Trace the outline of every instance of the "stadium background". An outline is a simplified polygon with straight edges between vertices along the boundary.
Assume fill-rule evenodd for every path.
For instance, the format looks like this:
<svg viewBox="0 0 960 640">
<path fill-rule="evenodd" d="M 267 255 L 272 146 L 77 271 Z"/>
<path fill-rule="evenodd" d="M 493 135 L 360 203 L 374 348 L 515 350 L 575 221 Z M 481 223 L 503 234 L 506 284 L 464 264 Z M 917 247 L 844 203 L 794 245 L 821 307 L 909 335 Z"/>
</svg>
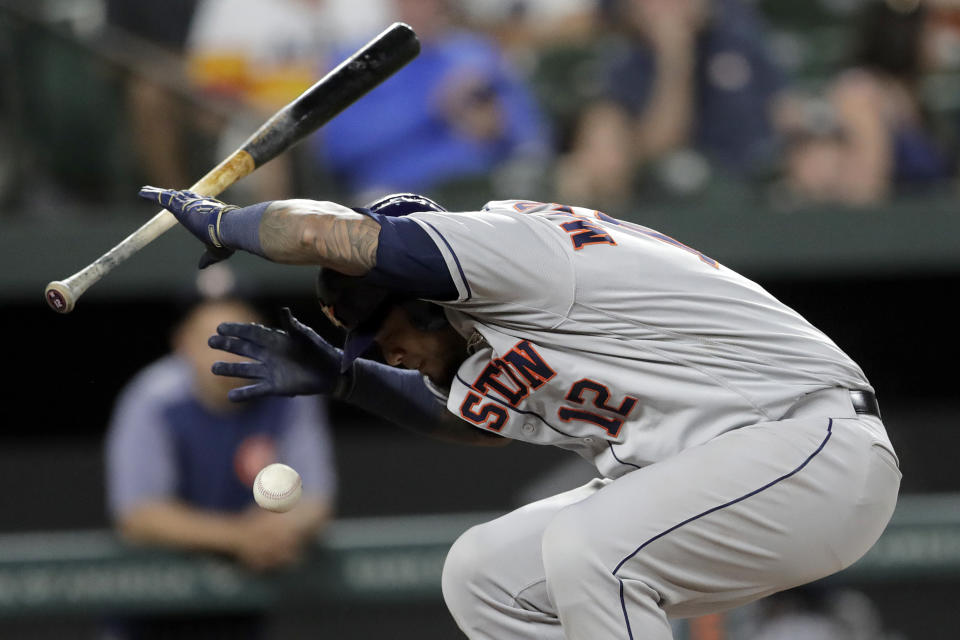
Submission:
<svg viewBox="0 0 960 640">
<path fill-rule="evenodd" d="M 138 183 L 118 89 L 125 75 L 150 66 L 129 48 L 97 31 L 99 2 L 17 2 L 0 2 L 0 328 L 4 402 L 0 435 L 0 541 L 0 638 L 91 637 L 96 609 L 71 608 L 68 594 L 49 610 L 18 605 L 16 572 L 28 571 L 38 549 L 54 557 L 78 541 L 70 533 L 105 531 L 109 525 L 103 501 L 102 437 L 116 391 L 140 366 L 163 353 L 177 312 L 176 295 L 193 275 L 198 246 L 183 230 L 174 229 L 93 288 L 71 316 L 56 316 L 45 307 L 41 294 L 45 282 L 73 272 L 122 238 L 152 212 L 133 198 Z M 960 446 L 960 400 L 956 392 L 957 320 L 950 307 L 960 285 L 960 220 L 955 179 L 926 191 L 855 209 L 826 204 L 784 210 L 768 188 L 716 180 L 692 192 L 671 195 L 638 193 L 629 212 L 634 219 L 685 241 L 758 282 L 820 327 L 863 366 L 878 392 L 884 417 L 902 460 L 904 505 L 940 497 L 916 520 L 941 532 L 935 539 L 919 536 L 900 551 L 908 558 L 890 570 L 864 574 L 849 580 L 877 603 L 888 628 L 911 640 L 952 637 L 960 586 L 960 477 L 953 452 Z M 411 436 L 344 406 L 332 406 L 341 489 L 337 514 L 347 523 L 363 519 L 389 545 L 392 527 L 419 526 L 393 517 L 498 512 L 518 506 L 526 489 L 566 458 L 563 452 L 523 445 L 492 451 L 462 449 Z M 277 637 L 456 637 L 437 593 L 414 590 L 404 595 L 402 579 L 397 593 L 353 597 L 336 593 L 283 605 L 266 598 L 250 605 L 275 607 Z M 773 35 L 792 39 L 804 54 L 790 72 L 793 82 L 815 84 L 837 69 L 855 2 L 759 2 Z M 237 256 L 231 262 L 264 309 L 286 306 L 333 339 L 312 299 L 312 273 Z M 529 67 L 528 79 L 548 113 L 563 119 L 577 90 L 576 64 L 588 64 L 590 51 L 555 46 Z M 930 103 L 943 121 L 960 124 L 960 70 L 947 70 L 927 80 Z M 430 193 L 453 208 L 476 206 L 497 192 L 487 179 L 440 186 Z M 336 185 L 323 175 L 308 175 L 311 193 L 336 192 Z M 194 107 L 215 111 L 224 105 L 193 95 Z"/>
</svg>

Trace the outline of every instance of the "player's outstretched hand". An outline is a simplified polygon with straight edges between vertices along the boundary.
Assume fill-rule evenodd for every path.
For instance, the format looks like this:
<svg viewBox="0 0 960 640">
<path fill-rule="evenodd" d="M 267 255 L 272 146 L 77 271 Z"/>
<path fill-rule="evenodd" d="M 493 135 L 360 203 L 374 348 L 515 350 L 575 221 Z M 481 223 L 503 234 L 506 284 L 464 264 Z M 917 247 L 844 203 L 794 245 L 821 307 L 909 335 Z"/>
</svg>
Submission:
<svg viewBox="0 0 960 640">
<path fill-rule="evenodd" d="M 330 394 L 334 392 L 341 378 L 340 371 L 341 351 L 327 342 L 313 330 L 296 319 L 288 308 L 282 308 L 283 331 L 251 323 L 223 323 L 218 326 L 218 333 L 208 339 L 209 346 L 254 360 L 256 362 L 216 362 L 212 367 L 213 374 L 245 378 L 255 381 L 253 384 L 231 390 L 228 395 L 231 401 L 240 401 L 270 395 L 292 396 L 297 395 Z"/>
<path fill-rule="evenodd" d="M 220 234 L 220 220 L 223 214 L 240 207 L 227 204 L 215 198 L 203 196 L 186 190 L 163 189 L 146 185 L 138 192 L 140 197 L 158 204 L 172 213 L 183 226 L 199 239 L 207 245 L 207 251 L 200 257 L 199 268 L 201 269 L 227 258 L 233 254 L 233 250 L 225 247 Z"/>
</svg>

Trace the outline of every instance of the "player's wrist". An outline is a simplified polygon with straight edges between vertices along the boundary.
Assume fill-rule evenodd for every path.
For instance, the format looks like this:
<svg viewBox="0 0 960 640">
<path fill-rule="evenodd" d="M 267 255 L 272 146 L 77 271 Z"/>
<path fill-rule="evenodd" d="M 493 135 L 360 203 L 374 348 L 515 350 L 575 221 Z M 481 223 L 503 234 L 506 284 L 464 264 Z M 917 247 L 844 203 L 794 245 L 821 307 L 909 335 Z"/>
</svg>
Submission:
<svg viewBox="0 0 960 640">
<path fill-rule="evenodd" d="M 219 212 L 215 225 L 216 235 L 223 246 L 232 249 L 240 249 L 261 256 L 265 256 L 260 240 L 259 228 L 264 212 L 272 201 L 268 201 L 241 208 L 225 208 Z"/>
<path fill-rule="evenodd" d="M 380 417 L 415 431 L 431 434 L 446 413 L 445 405 L 426 387 L 423 376 L 417 371 L 396 368 L 376 361 L 357 358 L 348 371 L 349 378 L 341 399 L 348 403 L 365 409 Z"/>
</svg>

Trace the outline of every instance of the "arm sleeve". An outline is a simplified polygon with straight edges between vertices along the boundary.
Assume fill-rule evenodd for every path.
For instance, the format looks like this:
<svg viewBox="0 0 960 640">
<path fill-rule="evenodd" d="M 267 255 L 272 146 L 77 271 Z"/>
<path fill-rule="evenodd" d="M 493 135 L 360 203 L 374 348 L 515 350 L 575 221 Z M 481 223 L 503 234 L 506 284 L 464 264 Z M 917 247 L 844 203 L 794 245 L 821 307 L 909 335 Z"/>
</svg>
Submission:
<svg viewBox="0 0 960 640">
<path fill-rule="evenodd" d="M 107 505 L 111 516 L 116 519 L 137 505 L 150 500 L 161 500 L 174 498 L 176 494 L 176 471 L 175 448 L 169 432 L 164 423 L 160 406 L 139 394 L 136 390 L 130 390 L 120 395 L 108 431 L 106 446 L 106 465 Z"/>
<path fill-rule="evenodd" d="M 297 470 L 302 479 L 304 492 L 316 496 L 323 496 L 333 502 L 337 488 L 337 479 L 331 433 L 325 402 L 321 399 L 314 396 L 299 396 L 291 399 L 290 422 L 283 431 L 278 444 L 280 460 Z"/>
<path fill-rule="evenodd" d="M 377 221 L 381 227 L 378 243 L 376 266 L 365 276 L 371 284 L 416 297 L 434 300 L 450 300 L 457 298 L 457 290 L 445 260 L 436 244 L 423 228 L 408 217 L 393 217 L 380 215 L 364 209 L 356 209 Z"/>
<path fill-rule="evenodd" d="M 437 431 L 447 413 L 446 398 L 417 371 L 400 369 L 377 362 L 357 358 L 351 371 L 350 387 L 344 393 L 343 400 L 407 429 L 425 434 Z"/>
<path fill-rule="evenodd" d="M 571 260 L 542 220 L 529 219 L 522 214 L 496 210 L 477 212 L 420 212 L 401 217 L 388 217 L 361 210 L 381 224 L 376 265 L 365 277 L 372 284 L 423 299 L 469 307 L 475 312 L 515 312 L 519 309 L 543 311 L 550 315 L 565 315 L 575 294 Z M 549 282 L 554 286 L 544 286 L 544 274 L 549 274 Z"/>
</svg>

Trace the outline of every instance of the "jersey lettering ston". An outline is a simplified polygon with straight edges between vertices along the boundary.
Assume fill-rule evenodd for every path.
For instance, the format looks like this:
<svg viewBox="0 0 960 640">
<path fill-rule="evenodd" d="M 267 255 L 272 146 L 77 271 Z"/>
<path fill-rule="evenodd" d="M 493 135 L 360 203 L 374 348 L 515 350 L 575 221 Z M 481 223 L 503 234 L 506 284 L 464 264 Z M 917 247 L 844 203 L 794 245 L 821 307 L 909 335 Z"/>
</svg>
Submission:
<svg viewBox="0 0 960 640">
<path fill-rule="evenodd" d="M 473 425 L 515 439 L 571 449 L 593 462 L 604 476 L 614 478 L 740 427 L 781 418 L 805 394 L 831 387 L 872 390 L 861 369 L 825 335 L 757 285 L 705 255 L 657 231 L 579 207 L 513 200 L 490 202 L 480 212 L 423 212 L 410 215 L 436 243 L 457 288 L 457 299 L 442 302 L 454 327 L 465 337 L 483 337 L 483 346 L 460 365 L 447 399 L 448 409 Z"/>
</svg>

